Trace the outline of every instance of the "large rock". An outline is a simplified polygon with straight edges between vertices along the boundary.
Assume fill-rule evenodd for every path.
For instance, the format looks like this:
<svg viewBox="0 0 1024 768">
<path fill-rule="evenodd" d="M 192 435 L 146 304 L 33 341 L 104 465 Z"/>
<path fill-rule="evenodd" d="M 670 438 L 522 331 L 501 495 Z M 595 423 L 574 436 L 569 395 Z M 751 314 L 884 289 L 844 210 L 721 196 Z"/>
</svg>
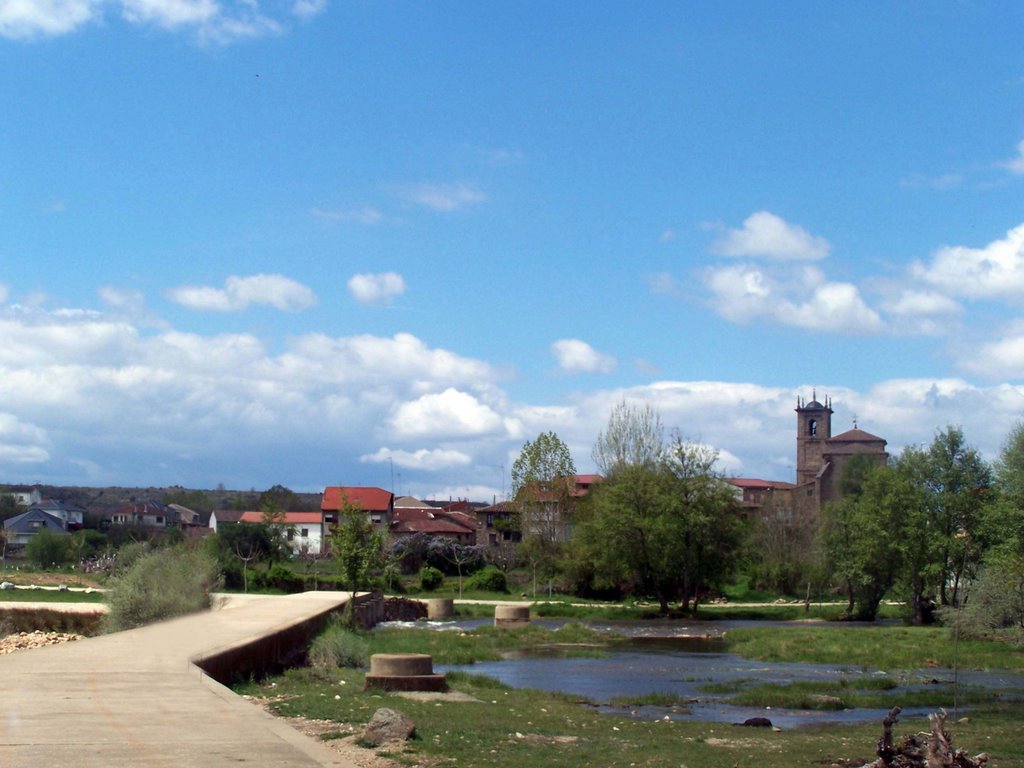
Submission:
<svg viewBox="0 0 1024 768">
<path fill-rule="evenodd" d="M 364 729 L 362 737 L 364 742 L 375 747 L 388 742 L 409 740 L 415 732 L 415 724 L 408 716 L 388 708 L 380 708 L 374 714 Z"/>
</svg>

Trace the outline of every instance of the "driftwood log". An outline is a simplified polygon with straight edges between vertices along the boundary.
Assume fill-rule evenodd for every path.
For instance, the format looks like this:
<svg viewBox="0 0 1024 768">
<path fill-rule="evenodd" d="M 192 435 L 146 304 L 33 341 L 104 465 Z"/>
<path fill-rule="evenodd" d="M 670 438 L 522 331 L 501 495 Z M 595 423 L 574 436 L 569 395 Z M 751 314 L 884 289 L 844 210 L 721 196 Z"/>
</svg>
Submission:
<svg viewBox="0 0 1024 768">
<path fill-rule="evenodd" d="M 876 753 L 879 758 L 861 768 L 985 768 L 989 757 L 983 753 L 970 758 L 962 749 L 953 749 L 950 734 L 945 730 L 946 712 L 942 710 L 929 716 L 930 732 L 923 732 L 904 736 L 897 747 L 893 741 L 892 730 L 902 709 L 898 706 L 893 708 L 883 720 L 882 735 L 878 742 Z"/>
</svg>

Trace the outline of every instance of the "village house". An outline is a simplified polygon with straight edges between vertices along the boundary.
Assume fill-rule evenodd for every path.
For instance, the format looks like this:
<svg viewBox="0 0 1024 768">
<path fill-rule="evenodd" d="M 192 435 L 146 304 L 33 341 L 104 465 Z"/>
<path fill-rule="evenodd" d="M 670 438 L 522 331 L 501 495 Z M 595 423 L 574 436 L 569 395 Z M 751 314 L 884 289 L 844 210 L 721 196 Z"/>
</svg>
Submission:
<svg viewBox="0 0 1024 768">
<path fill-rule="evenodd" d="M 325 525 L 337 525 L 340 511 L 348 506 L 364 510 L 372 523 L 386 532 L 390 530 L 394 515 L 394 494 L 378 487 L 334 486 L 328 486 L 324 489 L 321 505 Z"/>
<path fill-rule="evenodd" d="M 37 509 L 32 509 L 3 522 L 7 544 L 15 546 L 22 546 L 28 543 L 33 536 L 43 531 L 61 535 L 69 535 L 63 520 L 47 512 Z"/>
<path fill-rule="evenodd" d="M 143 502 L 137 502 L 133 501 L 122 503 L 110 508 L 103 521 L 109 525 L 134 526 L 151 529 L 164 529 L 180 524 L 178 513 L 169 507 L 159 502 L 148 500 Z"/>
<path fill-rule="evenodd" d="M 264 513 L 257 511 L 243 511 L 238 522 L 242 524 L 260 524 L 264 523 L 281 532 L 282 536 L 295 555 L 319 555 L 325 552 L 325 531 L 324 516 L 322 512 L 294 511 L 279 513 L 270 520 Z"/>
<path fill-rule="evenodd" d="M 461 544 L 474 544 L 476 537 L 476 521 L 472 516 L 464 512 L 446 507 L 436 507 L 407 495 L 394 500 L 394 515 L 389 534 L 391 543 L 420 533 L 450 539 Z"/>
</svg>

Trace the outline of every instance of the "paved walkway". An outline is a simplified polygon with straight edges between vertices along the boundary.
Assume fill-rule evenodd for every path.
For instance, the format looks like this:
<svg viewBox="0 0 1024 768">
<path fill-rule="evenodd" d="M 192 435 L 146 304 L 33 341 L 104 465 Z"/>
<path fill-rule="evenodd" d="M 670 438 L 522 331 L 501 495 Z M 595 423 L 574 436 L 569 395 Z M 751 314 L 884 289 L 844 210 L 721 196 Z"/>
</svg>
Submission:
<svg viewBox="0 0 1024 768">
<path fill-rule="evenodd" d="M 335 752 L 298 732 L 238 696 L 203 673 L 192 661 L 215 650 L 219 652 L 242 646 L 342 606 L 349 595 L 338 592 L 311 592 L 294 596 L 234 596 L 220 609 L 84 641 L 0 656 L 0 765 L 4 768 L 144 766 L 214 768 L 244 764 L 259 766 L 348 766 Z"/>
</svg>

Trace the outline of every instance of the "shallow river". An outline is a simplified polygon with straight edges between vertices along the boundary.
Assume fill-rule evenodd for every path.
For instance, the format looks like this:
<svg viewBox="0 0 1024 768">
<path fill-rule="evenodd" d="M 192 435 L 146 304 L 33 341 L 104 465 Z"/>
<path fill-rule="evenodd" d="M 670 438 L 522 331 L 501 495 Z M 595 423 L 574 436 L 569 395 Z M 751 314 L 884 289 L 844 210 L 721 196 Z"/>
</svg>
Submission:
<svg viewBox="0 0 1024 768">
<path fill-rule="evenodd" d="M 620 697 L 664 692 L 688 701 L 685 712 L 655 706 L 601 707 L 602 711 L 646 719 L 690 719 L 734 723 L 753 717 L 767 717 L 778 727 L 789 728 L 820 723 L 880 722 L 889 708 L 822 711 L 734 706 L 723 701 L 729 694 L 709 694 L 700 689 L 710 683 L 736 683 L 743 687 L 766 683 L 851 679 L 852 689 L 858 677 L 885 676 L 882 671 L 849 666 L 753 661 L 728 652 L 720 634 L 738 626 L 794 626 L 786 622 L 717 621 L 712 623 L 675 622 L 586 622 L 596 630 L 613 632 L 623 638 L 602 658 L 569 658 L 557 650 L 515 654 L 503 660 L 462 666 L 438 667 L 438 671 L 459 670 L 489 676 L 511 686 L 563 692 L 596 702 L 607 702 Z M 896 706 L 902 691 L 934 686 L 949 692 L 947 709 L 952 710 L 952 670 L 942 668 L 910 672 L 900 677 L 906 684 L 887 692 Z M 960 684 L 996 689 L 1024 691 L 1024 674 L 960 670 Z M 491 621 L 483 619 L 448 622 L 431 622 L 405 626 L 428 626 L 438 630 L 466 630 Z M 839 631 L 871 631 L 873 625 L 822 623 Z M 931 709 L 906 708 L 900 719 L 907 721 L 926 716 Z M 533 623 L 555 629 L 565 621 L 540 619 Z"/>
</svg>

